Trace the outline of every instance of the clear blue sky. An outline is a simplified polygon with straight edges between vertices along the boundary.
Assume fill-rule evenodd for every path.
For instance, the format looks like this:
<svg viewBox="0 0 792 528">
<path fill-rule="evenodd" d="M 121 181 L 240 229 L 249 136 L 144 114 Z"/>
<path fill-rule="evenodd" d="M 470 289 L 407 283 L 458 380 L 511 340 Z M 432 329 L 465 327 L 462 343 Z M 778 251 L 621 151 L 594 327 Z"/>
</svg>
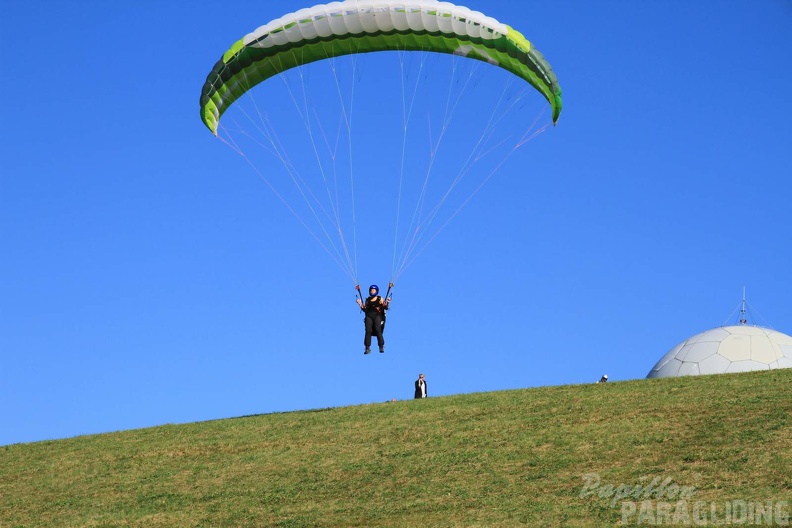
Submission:
<svg viewBox="0 0 792 528">
<path fill-rule="evenodd" d="M 206 130 L 198 117 L 198 95 L 210 67 L 237 38 L 274 18 L 308 5 L 298 1 L 168 2 L 110 2 L 3 2 L 0 24 L 3 116 L 0 156 L 0 445 L 236 416 L 411 398 L 413 381 L 424 371 L 431 396 L 595 381 L 606 372 L 613 381 L 642 378 L 666 350 L 695 333 L 738 320 L 735 309 L 746 286 L 753 322 L 792 335 L 792 68 L 792 2 L 779 0 L 606 2 L 492 0 L 465 3 L 522 31 L 552 63 L 565 94 L 560 123 L 518 150 L 398 279 L 388 324 L 386 354 L 362 355 L 362 319 L 354 303 L 354 284 L 246 163 Z M 357 241 L 359 283 L 387 285 L 394 238 L 368 229 L 394 199 L 360 173 Z M 393 92 L 366 93 L 363 81 L 385 74 L 371 60 L 357 96 L 362 104 L 376 96 L 384 109 L 401 103 Z M 353 159 L 362 173 L 392 172 L 394 161 L 361 152 Z M 256 103 L 273 113 L 292 104 L 285 97 L 261 93 Z M 304 130 L 297 120 L 279 124 L 279 137 L 289 138 Z M 284 166 L 266 160 L 256 166 L 273 182 Z M 360 113 L 354 129 L 365 133 L 372 120 Z"/>
</svg>

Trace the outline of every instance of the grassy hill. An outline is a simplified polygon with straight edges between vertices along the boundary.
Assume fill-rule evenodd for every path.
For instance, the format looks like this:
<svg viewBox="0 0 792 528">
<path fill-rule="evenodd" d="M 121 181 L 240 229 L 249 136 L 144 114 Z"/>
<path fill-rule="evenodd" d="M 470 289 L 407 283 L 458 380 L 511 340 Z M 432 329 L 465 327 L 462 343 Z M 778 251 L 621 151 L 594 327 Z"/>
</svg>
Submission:
<svg viewBox="0 0 792 528">
<path fill-rule="evenodd" d="M 254 416 L 0 447 L 0 527 L 308 527 L 419 527 L 605 526 L 672 522 L 668 509 L 684 498 L 694 526 L 697 501 L 721 517 L 736 519 L 741 508 L 763 524 L 783 524 L 792 496 L 792 369 L 755 373 L 551 387 Z"/>
</svg>

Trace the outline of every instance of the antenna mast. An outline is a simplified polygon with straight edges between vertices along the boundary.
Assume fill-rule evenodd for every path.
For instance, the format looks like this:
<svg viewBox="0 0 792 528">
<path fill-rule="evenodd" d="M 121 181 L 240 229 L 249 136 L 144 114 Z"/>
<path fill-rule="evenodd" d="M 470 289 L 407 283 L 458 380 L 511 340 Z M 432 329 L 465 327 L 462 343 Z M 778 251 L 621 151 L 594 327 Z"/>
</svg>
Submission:
<svg viewBox="0 0 792 528">
<path fill-rule="evenodd" d="M 743 288 L 743 292 L 741 308 L 741 316 L 740 321 L 739 321 L 741 325 L 747 325 L 746 310 L 745 288 L 744 286 Z"/>
</svg>

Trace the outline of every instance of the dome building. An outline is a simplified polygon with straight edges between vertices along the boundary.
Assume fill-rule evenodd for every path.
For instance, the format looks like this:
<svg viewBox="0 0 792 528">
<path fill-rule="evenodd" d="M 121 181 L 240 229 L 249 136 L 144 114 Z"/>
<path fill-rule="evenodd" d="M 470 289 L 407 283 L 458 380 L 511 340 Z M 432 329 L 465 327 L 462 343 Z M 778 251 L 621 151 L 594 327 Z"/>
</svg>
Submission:
<svg viewBox="0 0 792 528">
<path fill-rule="evenodd" d="M 743 301 L 743 314 L 738 325 L 715 328 L 695 335 L 681 342 L 664 355 L 648 373 L 647 378 L 655 378 L 742 372 L 783 368 L 792 368 L 792 337 L 772 329 L 756 326 L 749 326 L 745 317 L 745 301 Z"/>
</svg>

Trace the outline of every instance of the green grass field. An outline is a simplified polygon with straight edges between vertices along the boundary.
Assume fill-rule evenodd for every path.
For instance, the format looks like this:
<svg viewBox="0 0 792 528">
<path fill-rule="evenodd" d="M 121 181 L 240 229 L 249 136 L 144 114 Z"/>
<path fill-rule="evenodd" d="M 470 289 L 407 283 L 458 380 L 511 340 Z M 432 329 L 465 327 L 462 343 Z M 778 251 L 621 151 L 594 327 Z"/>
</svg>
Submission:
<svg viewBox="0 0 792 528">
<path fill-rule="evenodd" d="M 728 520 L 754 525 L 784 525 L 792 506 L 792 369 L 767 372 L 550 387 L 253 416 L 0 447 L 0 527 L 461 527 L 569 526 L 668 525 L 710 525 Z M 678 505 L 681 498 L 690 517 L 687 521 Z"/>
</svg>

